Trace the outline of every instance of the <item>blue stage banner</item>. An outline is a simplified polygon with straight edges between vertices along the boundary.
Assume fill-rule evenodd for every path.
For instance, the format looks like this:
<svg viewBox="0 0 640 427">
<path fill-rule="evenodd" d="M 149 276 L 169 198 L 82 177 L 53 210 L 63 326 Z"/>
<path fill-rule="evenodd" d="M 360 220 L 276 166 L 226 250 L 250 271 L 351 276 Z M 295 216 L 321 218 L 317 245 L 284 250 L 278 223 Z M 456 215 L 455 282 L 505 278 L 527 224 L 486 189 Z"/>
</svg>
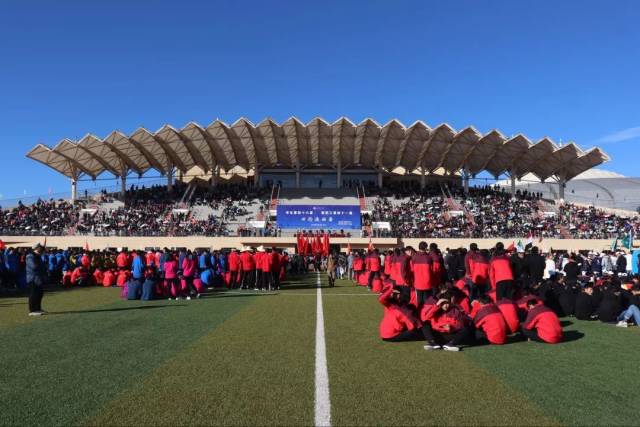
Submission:
<svg viewBox="0 0 640 427">
<path fill-rule="evenodd" d="M 338 206 L 324 205 L 277 205 L 277 226 L 284 229 L 303 229 L 346 230 L 361 229 L 361 224 L 360 207 L 356 205 L 342 205 Z"/>
</svg>

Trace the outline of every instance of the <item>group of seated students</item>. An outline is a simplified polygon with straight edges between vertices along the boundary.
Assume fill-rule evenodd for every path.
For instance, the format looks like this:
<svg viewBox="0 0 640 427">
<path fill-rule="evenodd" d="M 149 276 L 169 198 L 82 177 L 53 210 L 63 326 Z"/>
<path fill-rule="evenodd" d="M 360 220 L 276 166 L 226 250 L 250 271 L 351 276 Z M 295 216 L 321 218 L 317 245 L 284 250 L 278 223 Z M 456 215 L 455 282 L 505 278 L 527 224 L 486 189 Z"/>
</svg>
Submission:
<svg viewBox="0 0 640 427">
<path fill-rule="evenodd" d="M 559 316 L 573 316 L 581 320 L 598 320 L 626 328 L 631 320 L 640 325 L 640 284 L 637 278 L 624 280 L 625 275 L 577 277 L 566 273 L 575 270 L 572 256 L 564 272 L 557 272 L 545 279 L 545 260 L 536 246 L 525 252 L 509 255 L 501 242 L 489 251 L 481 250 L 473 243 L 464 259 L 464 275 L 453 279 L 446 270 L 447 266 L 437 245 L 421 242 L 417 252 L 411 246 L 382 254 L 376 249 L 356 254 L 353 261 L 354 278 L 357 283 L 379 293 L 379 301 L 384 307 L 384 314 L 380 326 L 380 336 L 385 341 L 426 340 L 425 349 L 458 351 L 461 346 L 481 343 L 504 344 L 509 336 L 552 344 L 563 341 L 563 332 Z M 514 274 L 514 262 L 522 264 L 518 274 Z"/>
<path fill-rule="evenodd" d="M 70 255 L 66 264 L 73 266 L 62 267 L 60 271 L 62 285 L 66 287 L 94 285 L 108 287 L 120 287 L 122 298 L 148 300 L 156 298 L 183 299 L 199 298 L 202 292 L 207 288 L 219 286 L 236 289 L 250 289 L 266 291 L 279 289 L 281 283 L 285 278 L 286 267 L 289 261 L 287 253 L 275 248 L 266 247 L 237 249 L 228 251 L 190 250 L 168 250 L 131 251 L 121 250 L 116 254 L 112 252 L 88 251 Z M 56 281 L 55 277 L 57 269 L 50 273 L 50 281 Z"/>
<path fill-rule="evenodd" d="M 476 344 L 482 342 L 499 345 L 505 343 L 510 335 L 523 337 L 530 340 L 553 344 L 561 342 L 563 338 L 562 327 L 557 313 L 545 304 L 545 294 L 541 298 L 535 291 L 539 285 L 536 281 L 516 281 L 512 271 L 510 258 L 500 242 L 493 248 L 490 260 L 481 256 L 475 244 L 465 260 L 466 275 L 455 281 L 448 280 L 444 260 L 436 244 L 421 242 L 417 252 L 411 246 L 387 253 L 382 260 L 379 252 L 375 249 L 364 256 L 356 257 L 353 264 L 356 281 L 379 293 L 379 301 L 384 307 L 384 314 L 380 326 L 380 337 L 385 341 L 393 342 L 419 339 L 426 341 L 425 350 L 436 350 L 459 351 L 461 346 Z"/>
</svg>

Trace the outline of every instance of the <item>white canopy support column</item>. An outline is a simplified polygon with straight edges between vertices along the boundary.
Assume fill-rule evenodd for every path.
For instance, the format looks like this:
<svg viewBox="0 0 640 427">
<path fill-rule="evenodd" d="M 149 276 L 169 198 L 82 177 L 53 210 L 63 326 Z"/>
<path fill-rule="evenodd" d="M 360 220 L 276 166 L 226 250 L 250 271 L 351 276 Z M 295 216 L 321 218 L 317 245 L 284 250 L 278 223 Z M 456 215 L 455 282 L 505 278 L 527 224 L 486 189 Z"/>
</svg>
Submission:
<svg viewBox="0 0 640 427">
<path fill-rule="evenodd" d="M 510 188 L 511 196 L 514 197 L 515 197 L 516 191 L 516 179 L 515 175 L 511 175 L 510 177 L 510 181 L 511 185 Z"/>
<path fill-rule="evenodd" d="M 122 201 L 125 201 L 126 193 L 126 174 L 122 174 L 124 175 L 121 175 L 121 192 L 120 190 Z"/>
<path fill-rule="evenodd" d="M 169 169 L 167 172 L 167 189 L 168 191 L 172 191 L 173 189 L 173 168 L 169 168 Z"/>
<path fill-rule="evenodd" d="M 424 189 L 426 185 L 426 170 L 423 166 L 421 169 L 420 186 L 421 189 Z"/>
<path fill-rule="evenodd" d="M 337 177 L 336 188 L 342 188 L 342 167 L 340 161 L 337 166 Z"/>
<path fill-rule="evenodd" d="M 211 188 L 215 188 L 217 184 L 219 178 L 220 172 L 220 168 L 221 167 L 217 166 L 211 171 L 211 175 L 210 184 Z"/>
<path fill-rule="evenodd" d="M 295 188 L 300 188 L 300 181 L 301 175 L 300 164 L 296 165 L 295 186 Z"/>
<path fill-rule="evenodd" d="M 468 172 L 464 171 L 463 172 L 463 178 L 464 194 L 467 195 L 468 195 L 469 191 L 469 185 L 470 175 Z"/>
<path fill-rule="evenodd" d="M 383 186 L 383 175 L 381 170 L 378 170 L 378 188 L 382 188 Z"/>
<path fill-rule="evenodd" d="M 559 187 L 559 193 L 558 191 L 559 198 L 558 202 L 563 202 L 565 198 L 565 193 L 566 181 L 564 178 L 560 178 L 558 181 Z"/>
<path fill-rule="evenodd" d="M 259 167 L 256 165 L 254 168 L 254 185 L 258 188 L 260 188 L 261 187 L 260 182 Z"/>
<path fill-rule="evenodd" d="M 71 201 L 74 202 L 76 201 L 77 197 L 77 177 L 76 179 L 75 177 L 71 179 Z"/>
</svg>

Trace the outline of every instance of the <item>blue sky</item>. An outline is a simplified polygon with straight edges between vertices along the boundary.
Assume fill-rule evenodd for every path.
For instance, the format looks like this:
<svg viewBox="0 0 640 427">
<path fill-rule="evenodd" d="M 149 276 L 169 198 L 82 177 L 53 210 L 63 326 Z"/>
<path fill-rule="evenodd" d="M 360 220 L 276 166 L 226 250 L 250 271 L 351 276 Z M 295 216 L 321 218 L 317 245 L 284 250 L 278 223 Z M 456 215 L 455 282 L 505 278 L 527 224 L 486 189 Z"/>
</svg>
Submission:
<svg viewBox="0 0 640 427">
<path fill-rule="evenodd" d="M 407 125 L 419 119 L 433 126 L 445 121 L 458 129 L 471 124 L 483 132 L 496 128 L 509 135 L 521 132 L 535 140 L 547 135 L 558 142 L 574 141 L 584 148 L 600 144 L 614 159 L 602 168 L 637 176 L 635 159 L 640 153 L 640 1 L 600 1 L 304 1 L 91 1 L 5 0 L 0 15 L 0 119 L 3 179 L 0 188 L 3 199 L 69 190 L 68 180 L 24 156 L 37 142 L 52 146 L 65 137 L 77 139 L 90 132 L 103 137 L 116 128 L 128 133 L 141 126 L 154 130 L 167 123 L 180 127 L 191 121 L 207 124 L 217 117 L 231 123 L 243 115 L 255 122 L 269 116 L 281 122 L 293 114 L 305 121 L 319 115 L 330 121 L 344 115 L 357 122 L 368 116 L 382 123 L 396 117 Z M 114 182 L 101 181 L 83 186 L 103 186 Z"/>
</svg>

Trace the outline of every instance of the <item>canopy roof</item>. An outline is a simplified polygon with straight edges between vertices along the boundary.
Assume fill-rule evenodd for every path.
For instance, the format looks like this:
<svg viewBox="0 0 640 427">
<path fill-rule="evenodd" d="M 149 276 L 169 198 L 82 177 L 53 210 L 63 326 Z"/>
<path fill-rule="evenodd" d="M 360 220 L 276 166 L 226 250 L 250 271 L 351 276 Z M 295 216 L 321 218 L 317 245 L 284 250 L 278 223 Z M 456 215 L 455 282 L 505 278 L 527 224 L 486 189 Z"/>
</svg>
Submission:
<svg viewBox="0 0 640 427">
<path fill-rule="evenodd" d="M 610 159 L 599 147 L 584 151 L 573 143 L 560 146 L 547 137 L 533 143 L 522 133 L 509 138 L 495 129 L 483 135 L 471 126 L 457 131 L 447 124 L 431 127 L 420 120 L 408 127 L 394 119 L 382 126 L 370 118 L 356 124 L 343 117 L 332 123 L 318 117 L 306 124 L 293 117 L 280 124 L 268 118 L 256 125 L 243 117 L 230 125 L 218 120 L 205 127 L 192 122 L 179 130 L 168 124 L 153 133 L 141 127 L 128 136 L 116 130 L 103 139 L 90 134 L 77 141 L 65 139 L 52 148 L 38 143 L 26 156 L 40 162 L 73 179 L 84 175 L 94 178 L 106 171 L 116 176 L 125 176 L 130 172 L 142 174 L 152 168 L 164 174 L 175 169 L 185 172 L 197 165 L 207 173 L 218 167 L 227 170 L 239 166 L 247 170 L 265 167 L 303 168 L 321 166 L 327 167 L 384 169 L 390 171 L 399 167 L 409 172 L 418 170 L 430 173 L 438 169 L 453 173 L 463 170 L 474 175 L 484 170 L 496 176 L 506 173 L 519 178 L 531 172 L 543 181 L 551 177 L 567 180 Z"/>
</svg>

